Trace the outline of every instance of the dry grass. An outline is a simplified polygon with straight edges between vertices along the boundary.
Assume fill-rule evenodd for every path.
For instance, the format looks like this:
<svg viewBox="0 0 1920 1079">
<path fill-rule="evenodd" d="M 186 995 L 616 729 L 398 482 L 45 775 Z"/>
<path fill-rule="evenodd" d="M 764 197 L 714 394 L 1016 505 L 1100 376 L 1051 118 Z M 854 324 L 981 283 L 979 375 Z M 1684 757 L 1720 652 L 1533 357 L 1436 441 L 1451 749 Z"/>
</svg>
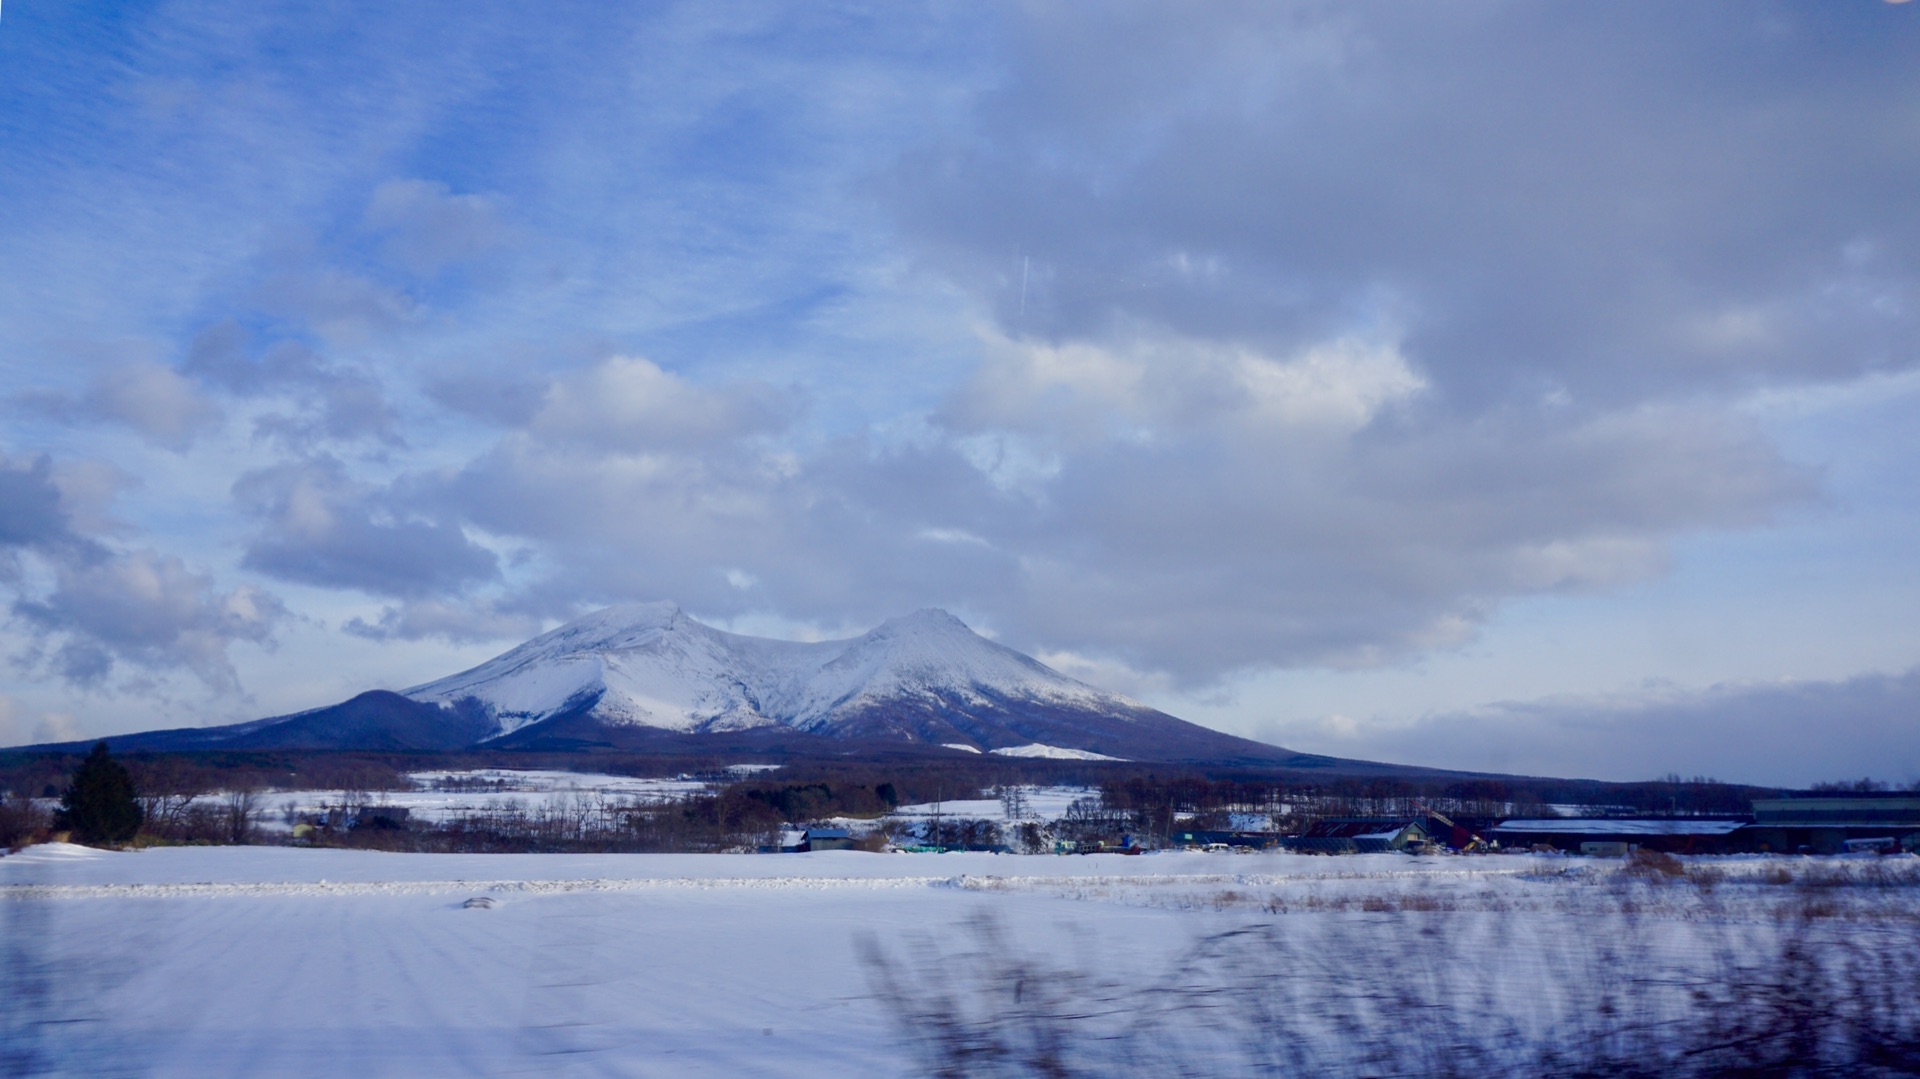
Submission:
<svg viewBox="0 0 1920 1079">
<path fill-rule="evenodd" d="M 895 1012 L 901 1036 L 920 1054 L 924 1074 L 944 1076 L 1312 1076 L 1316 1079 L 1393 1075 L 1499 1079 L 1524 1076 L 1885 1076 L 1920 1074 L 1920 1018 L 1910 1004 L 1920 989 L 1920 923 L 1909 921 L 1865 931 L 1803 917 L 1776 931 L 1700 924 L 1679 935 L 1642 918 L 1618 917 L 1594 933 L 1548 931 L 1510 939 L 1505 920 L 1478 920 L 1482 932 L 1443 932 L 1439 921 L 1398 922 L 1399 902 L 1368 895 L 1356 903 L 1364 914 L 1305 926 L 1257 923 L 1204 937 L 1155 976 L 1122 978 L 1105 962 L 1069 965 L 1020 951 L 992 919 L 976 919 L 971 933 L 926 940 L 903 957 L 870 941 L 864 951 L 876 996 Z"/>
<path fill-rule="evenodd" d="M 1686 876 L 1686 866 L 1678 857 L 1662 852 L 1645 848 L 1630 849 L 1620 873 L 1644 879 L 1673 881 Z"/>
</svg>

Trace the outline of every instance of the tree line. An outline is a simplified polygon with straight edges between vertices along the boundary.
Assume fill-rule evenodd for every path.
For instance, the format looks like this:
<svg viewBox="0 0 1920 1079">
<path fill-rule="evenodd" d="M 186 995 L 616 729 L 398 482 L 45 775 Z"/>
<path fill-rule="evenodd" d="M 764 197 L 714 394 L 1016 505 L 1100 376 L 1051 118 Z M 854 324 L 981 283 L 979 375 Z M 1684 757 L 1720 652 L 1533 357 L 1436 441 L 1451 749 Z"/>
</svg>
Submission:
<svg viewBox="0 0 1920 1079">
<path fill-rule="evenodd" d="M 1585 813 L 1739 814 L 1772 790 L 1679 776 L 1626 784 L 1519 777 L 1363 776 L 1076 761 L 916 758 L 875 761 L 788 760 L 773 771 L 739 773 L 721 759 L 641 754 L 394 754 L 294 751 L 266 753 L 129 754 L 114 761 L 128 778 L 139 813 L 137 835 L 156 842 L 233 843 L 255 840 L 264 791 L 333 789 L 370 794 L 414 788 L 408 773 L 431 769 L 584 769 L 633 776 L 697 776 L 710 782 L 706 791 L 670 804 L 618 800 L 589 814 L 508 807 L 431 827 L 417 823 L 404 835 L 323 834 L 318 841 L 363 844 L 422 844 L 433 849 L 523 849 L 724 850 L 764 847 L 780 826 L 833 818 L 879 818 L 900 806 L 974 799 L 1031 785 L 1077 785 L 1093 791 L 1055 831 L 1072 838 L 1166 837 L 1178 825 L 1212 831 L 1246 827 L 1295 831 L 1327 817 L 1410 817 L 1434 812 L 1469 821 L 1547 813 L 1554 805 Z M 9 846 L 56 828 L 48 802 L 68 792 L 93 755 L 0 755 L 0 843 Z M 970 845 L 1041 846 L 1048 836 L 1001 835 L 987 824 L 946 817 L 937 837 L 922 823 L 901 841 Z M 1871 784 L 1852 781 L 1844 789 L 1865 791 Z"/>
</svg>

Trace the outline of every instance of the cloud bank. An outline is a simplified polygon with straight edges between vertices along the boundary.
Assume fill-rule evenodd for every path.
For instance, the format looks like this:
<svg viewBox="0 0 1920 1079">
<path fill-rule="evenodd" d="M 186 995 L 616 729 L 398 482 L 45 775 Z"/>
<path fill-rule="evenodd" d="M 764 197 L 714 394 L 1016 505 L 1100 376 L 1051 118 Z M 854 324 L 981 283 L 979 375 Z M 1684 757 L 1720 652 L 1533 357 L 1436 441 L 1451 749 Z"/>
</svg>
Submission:
<svg viewBox="0 0 1920 1079">
<path fill-rule="evenodd" d="M 1472 711 L 1430 714 L 1413 723 L 1370 723 L 1344 719 L 1269 728 L 1268 736 L 1307 735 L 1336 752 L 1427 761 L 1436 765 L 1521 774 L 1565 774 L 1624 781 L 1653 779 L 1666 774 L 1716 777 L 1726 781 L 1793 787 L 1866 776 L 1908 787 L 1920 780 L 1920 668 L 1897 674 L 1867 674 L 1836 681 L 1717 685 L 1701 691 L 1675 688 L 1592 697 L 1570 697 L 1492 704 Z"/>
</svg>

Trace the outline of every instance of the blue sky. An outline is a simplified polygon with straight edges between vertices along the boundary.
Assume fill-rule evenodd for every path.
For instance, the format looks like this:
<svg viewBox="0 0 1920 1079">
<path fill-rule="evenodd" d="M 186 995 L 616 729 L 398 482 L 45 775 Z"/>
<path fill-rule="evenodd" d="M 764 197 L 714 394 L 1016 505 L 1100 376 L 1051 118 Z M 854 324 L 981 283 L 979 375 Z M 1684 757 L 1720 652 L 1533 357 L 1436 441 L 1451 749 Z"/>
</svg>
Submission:
<svg viewBox="0 0 1920 1079">
<path fill-rule="evenodd" d="M 271 715 L 439 677 L 601 603 L 671 598 L 714 625 L 782 636 L 846 635 L 913 608 L 938 605 L 1068 671 L 1196 720 L 1307 751 L 1622 779 L 1676 772 L 1787 784 L 1858 775 L 1920 781 L 1919 485 L 1920 5 L 1629 4 L 1582 10 L 1513 4 L 922 5 L 416 5 L 300 9 L 269 4 L 18 2 L 0 20 L 0 479 L 0 744 Z"/>
</svg>

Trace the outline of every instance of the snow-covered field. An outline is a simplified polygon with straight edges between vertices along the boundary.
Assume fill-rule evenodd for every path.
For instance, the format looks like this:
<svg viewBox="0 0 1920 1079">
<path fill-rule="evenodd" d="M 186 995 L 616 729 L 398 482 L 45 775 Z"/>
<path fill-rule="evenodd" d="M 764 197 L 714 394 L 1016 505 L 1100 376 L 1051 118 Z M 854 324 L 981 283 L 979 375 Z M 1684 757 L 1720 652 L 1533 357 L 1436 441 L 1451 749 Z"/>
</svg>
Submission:
<svg viewBox="0 0 1920 1079">
<path fill-rule="evenodd" d="M 414 818 L 436 823 L 504 807 L 533 808 L 572 801 L 605 799 L 623 801 L 652 802 L 678 800 L 710 789 L 711 783 L 681 778 L 649 778 L 561 771 L 517 770 L 475 770 L 456 772 L 421 772 L 408 775 L 422 788 L 410 791 L 350 792 L 339 790 L 311 790 L 262 793 L 258 798 L 268 826 L 284 820 L 288 806 L 297 814 L 312 814 L 328 806 L 340 806 L 351 798 L 363 798 L 372 804 L 407 808 Z M 217 803 L 219 794 L 208 798 Z"/>
<path fill-rule="evenodd" d="M 1025 812 L 1009 817 L 1007 801 L 998 798 L 949 800 L 941 802 L 899 806 L 890 816 L 898 819 L 913 820 L 929 819 L 939 816 L 949 819 L 978 819 L 1003 824 L 1016 820 L 1056 821 L 1066 816 L 1072 803 L 1080 799 L 1098 800 L 1098 792 L 1088 788 L 1065 786 L 1027 786 L 1019 789 Z"/>
<path fill-rule="evenodd" d="M 260 792 L 255 800 L 261 826 L 273 831 L 285 831 L 290 816 L 309 817 L 329 808 L 354 802 L 406 808 L 413 819 L 435 824 L 506 808 L 534 810 L 584 802 L 649 803 L 681 800 L 713 789 L 713 783 L 689 778 L 649 778 L 578 772 L 499 769 L 408 773 L 418 789 L 401 791 L 354 792 L 335 789 Z M 1071 786 L 1023 786 L 1014 816 L 1007 815 L 1008 802 L 1000 798 L 960 799 L 899 807 L 881 821 L 836 817 L 830 822 L 864 831 L 894 820 L 987 820 L 997 824 L 1059 820 L 1077 798 L 1097 799 L 1097 791 Z M 197 803 L 218 807 L 227 795 L 217 791 L 197 798 Z M 737 766 L 741 778 L 755 770 L 774 766 Z"/>
<path fill-rule="evenodd" d="M 338 789 L 268 790 L 254 793 L 255 826 L 271 832 L 289 830 L 291 820 L 313 818 L 330 808 L 362 805 L 406 808 L 413 820 L 436 824 L 464 817 L 514 809 L 531 812 L 578 804 L 627 804 L 677 801 L 712 790 L 715 784 L 692 778 L 650 778 L 556 770 L 510 769 L 409 772 L 416 789 L 395 791 L 353 791 Z M 215 790 L 192 799 L 191 805 L 222 810 L 229 793 Z M 775 767 L 770 765 L 734 765 L 731 770 L 737 779 Z M 55 799 L 38 799 L 44 811 L 51 813 L 58 804 Z"/>
<path fill-rule="evenodd" d="M 1618 863 L 1552 856 L 1453 857 L 1154 854 L 1139 856 L 882 855 L 848 852 L 783 855 L 446 855 L 261 847 L 159 848 L 128 854 L 49 844 L 0 859 L 1 1050 L 49 1074 L 191 1076 L 684 1075 L 779 1076 L 915 1074 L 928 1048 L 898 1006 L 914 985 L 978 982 L 982 941 L 1051 970 L 1097 974 L 1100 985 L 1154 985 L 1206 943 L 1257 930 L 1303 939 L 1354 926 L 1382 971 L 1405 963 L 1436 928 L 1475 936 L 1492 956 L 1521 957 L 1503 991 L 1529 999 L 1556 975 L 1531 957 L 1545 940 L 1605 938 L 1627 915 L 1684 944 L 1704 924 L 1772 934 L 1805 892 L 1769 882 L 1810 863 L 1761 859 L 1715 860 L 1703 886 L 1621 877 Z M 1825 889 L 1843 909 L 1825 915 L 1863 934 L 1920 918 L 1920 890 L 1909 885 Z M 1882 873 L 1892 860 L 1824 863 L 1839 873 Z M 883 968 L 895 979 L 891 997 L 875 991 Z"/>
</svg>

